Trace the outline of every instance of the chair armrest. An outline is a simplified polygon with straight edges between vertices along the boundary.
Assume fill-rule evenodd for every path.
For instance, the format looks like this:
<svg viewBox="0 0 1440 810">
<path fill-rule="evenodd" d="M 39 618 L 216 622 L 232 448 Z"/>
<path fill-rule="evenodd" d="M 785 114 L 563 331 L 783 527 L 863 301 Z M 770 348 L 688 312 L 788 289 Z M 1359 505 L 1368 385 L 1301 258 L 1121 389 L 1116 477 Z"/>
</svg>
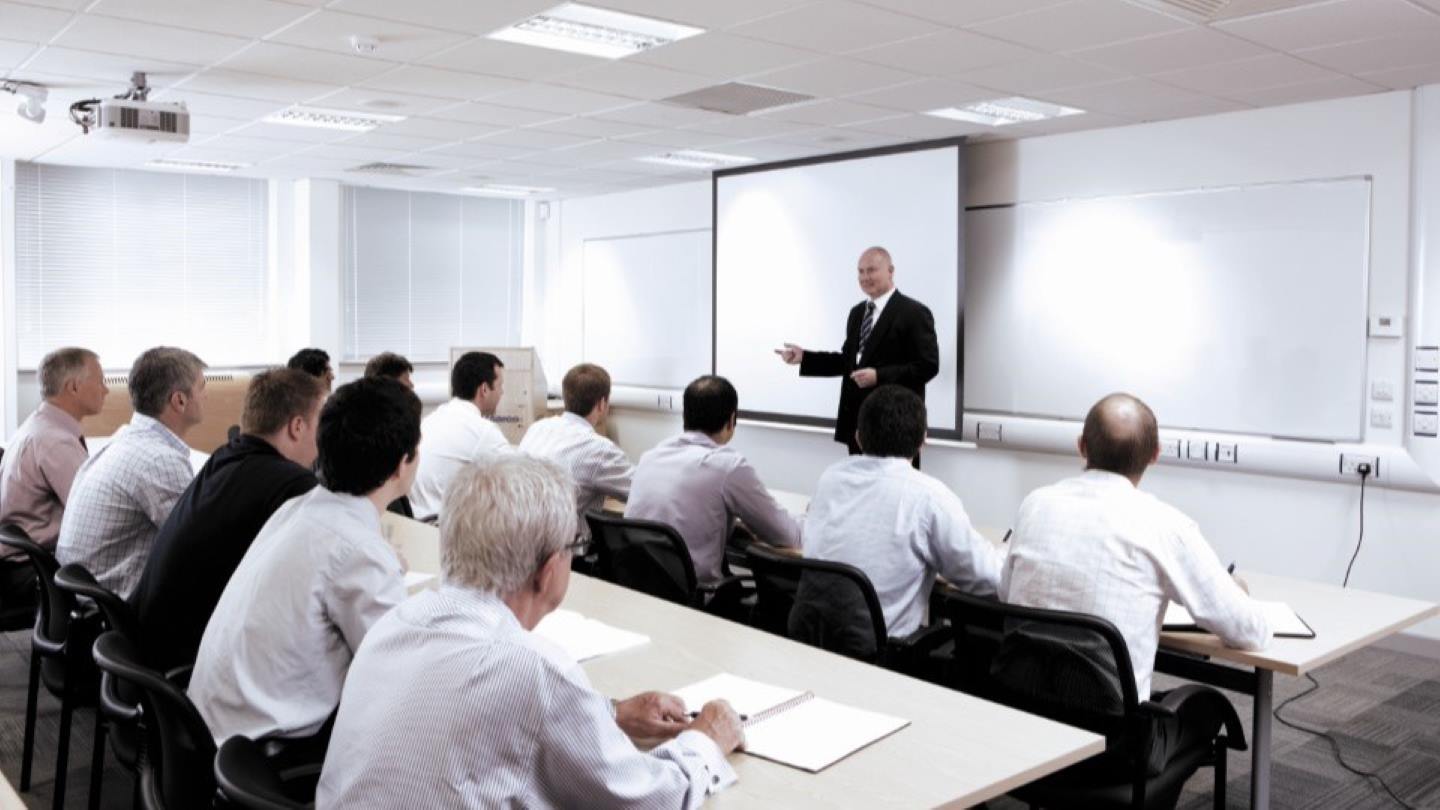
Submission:
<svg viewBox="0 0 1440 810">
<path fill-rule="evenodd" d="M 141 714 L 138 704 L 133 704 L 126 700 L 119 694 L 117 680 L 115 676 L 108 672 L 103 672 L 100 694 L 100 704 L 104 714 L 112 720 L 118 722 L 126 723 L 138 720 Z"/>
<path fill-rule="evenodd" d="M 1141 709 L 1171 716 L 1177 715 L 1182 707 L 1193 702 L 1208 704 L 1206 711 L 1214 713 L 1221 717 L 1228 749 L 1245 752 L 1248 748 L 1240 720 L 1229 700 L 1220 692 L 1212 687 L 1195 684 L 1187 684 L 1168 691 L 1159 702 L 1147 701 L 1141 704 Z"/>
<path fill-rule="evenodd" d="M 915 655 L 920 656 L 927 655 L 942 646 L 952 638 L 951 627 L 944 625 L 937 624 L 926 627 L 922 627 L 903 637 L 891 637 L 888 642 L 891 647 L 908 655 Z"/>
<path fill-rule="evenodd" d="M 194 667 L 193 663 L 174 668 L 165 672 L 163 676 L 166 680 L 183 689 L 187 689 Z"/>
<path fill-rule="evenodd" d="M 752 577 L 737 575 L 731 575 L 709 584 L 702 584 L 697 587 L 700 592 L 708 594 L 718 594 L 733 589 L 754 588 L 754 581 Z"/>
</svg>

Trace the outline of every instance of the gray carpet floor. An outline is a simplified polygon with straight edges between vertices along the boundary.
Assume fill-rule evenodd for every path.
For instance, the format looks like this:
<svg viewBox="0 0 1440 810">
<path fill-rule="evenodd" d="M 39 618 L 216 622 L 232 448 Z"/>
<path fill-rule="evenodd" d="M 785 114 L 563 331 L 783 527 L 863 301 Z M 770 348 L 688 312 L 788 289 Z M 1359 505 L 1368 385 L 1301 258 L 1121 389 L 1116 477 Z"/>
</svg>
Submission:
<svg viewBox="0 0 1440 810">
<path fill-rule="evenodd" d="M 1328 731 L 1337 738 L 1348 763 L 1363 770 L 1378 771 L 1410 806 L 1440 809 L 1440 661 L 1371 647 L 1318 670 L 1320 690 L 1289 705 L 1282 714 L 1297 724 Z M 1398 808 L 1373 782 L 1342 770 L 1324 739 L 1276 724 L 1273 737 L 1272 808 Z M 18 788 L 21 763 L 30 633 L 0 634 L 0 772 Z M 52 807 L 60 704 L 42 688 L 31 790 L 23 796 L 29 808 Z M 77 711 L 72 729 L 66 792 L 67 808 L 85 808 L 89 789 L 93 711 Z M 132 780 L 107 752 L 102 808 L 130 808 Z M 1249 753 L 1231 753 L 1226 791 L 1228 807 L 1249 807 Z M 1184 810 L 1206 810 L 1212 806 L 1213 778 L 1209 770 L 1201 770 L 1187 784 L 1179 806 Z M 1310 686 L 1304 679 L 1276 677 L 1276 704 Z M 1251 704 L 1249 697 L 1231 692 L 1230 696 L 1250 735 Z M 994 810 L 1013 810 L 1024 806 L 1007 798 L 989 803 Z M 1155 689 L 1169 689 L 1181 682 L 1156 675 Z"/>
</svg>

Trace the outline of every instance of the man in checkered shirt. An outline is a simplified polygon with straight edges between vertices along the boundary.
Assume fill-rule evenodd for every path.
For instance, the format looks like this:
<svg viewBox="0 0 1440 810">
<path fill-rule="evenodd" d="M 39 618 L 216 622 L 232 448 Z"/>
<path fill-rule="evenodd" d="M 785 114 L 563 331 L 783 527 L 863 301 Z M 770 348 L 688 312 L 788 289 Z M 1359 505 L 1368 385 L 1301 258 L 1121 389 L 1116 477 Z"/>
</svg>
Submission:
<svg viewBox="0 0 1440 810">
<path fill-rule="evenodd" d="M 62 524 L 56 553 L 60 564 L 79 563 L 87 568 L 101 585 L 125 598 L 139 581 L 156 534 L 192 478 L 193 471 L 184 435 L 203 419 L 205 398 L 204 364 L 196 355 L 179 348 L 155 347 L 142 353 L 129 371 L 128 388 L 135 414 L 107 445 L 94 453 L 78 472 Z"/>
</svg>

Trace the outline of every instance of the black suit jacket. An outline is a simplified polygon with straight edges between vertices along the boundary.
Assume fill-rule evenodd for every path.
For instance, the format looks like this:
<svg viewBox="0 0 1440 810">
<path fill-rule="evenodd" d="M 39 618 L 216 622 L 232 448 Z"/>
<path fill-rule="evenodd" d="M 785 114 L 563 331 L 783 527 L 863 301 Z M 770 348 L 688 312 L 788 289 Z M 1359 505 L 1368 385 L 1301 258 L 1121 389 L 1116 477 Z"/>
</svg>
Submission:
<svg viewBox="0 0 1440 810">
<path fill-rule="evenodd" d="M 874 325 L 863 356 L 855 363 L 855 358 L 866 301 L 856 304 L 848 315 L 845 343 L 839 352 L 805 352 L 800 367 L 801 376 L 843 376 L 834 439 L 855 450 L 855 433 L 860 406 L 874 388 L 862 389 L 850 379 L 849 374 L 858 368 L 874 368 L 877 373 L 877 385 L 898 384 L 910 389 L 924 399 L 926 383 L 937 375 L 939 368 L 939 351 L 933 316 L 926 306 L 896 290 L 882 311 Z"/>
</svg>

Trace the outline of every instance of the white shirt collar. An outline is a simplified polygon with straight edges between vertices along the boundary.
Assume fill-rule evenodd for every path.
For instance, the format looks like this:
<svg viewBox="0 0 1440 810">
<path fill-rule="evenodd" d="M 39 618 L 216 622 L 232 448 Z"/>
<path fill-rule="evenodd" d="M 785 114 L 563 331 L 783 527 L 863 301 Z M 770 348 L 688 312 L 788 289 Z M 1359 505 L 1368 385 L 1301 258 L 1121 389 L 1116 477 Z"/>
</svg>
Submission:
<svg viewBox="0 0 1440 810">
<path fill-rule="evenodd" d="M 897 290 L 893 285 L 889 291 L 875 298 L 871 299 L 875 305 L 875 310 L 877 319 L 879 314 L 884 308 L 888 302 L 893 296 Z"/>
</svg>

